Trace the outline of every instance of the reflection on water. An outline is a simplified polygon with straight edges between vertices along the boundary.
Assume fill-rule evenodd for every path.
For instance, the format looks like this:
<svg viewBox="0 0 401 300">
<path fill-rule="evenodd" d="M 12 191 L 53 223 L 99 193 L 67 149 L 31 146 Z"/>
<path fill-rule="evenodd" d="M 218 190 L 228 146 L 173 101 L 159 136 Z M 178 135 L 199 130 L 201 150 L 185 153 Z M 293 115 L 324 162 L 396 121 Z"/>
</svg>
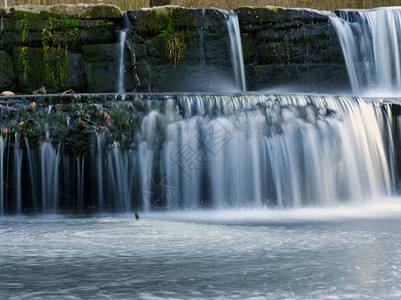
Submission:
<svg viewBox="0 0 401 300">
<path fill-rule="evenodd" d="M 352 207 L 329 209 L 307 209 L 280 211 L 271 210 L 247 211 L 213 211 L 154 213 L 142 214 L 140 222 L 130 215 L 83 218 L 67 217 L 16 217 L 0 219 L 0 299 L 164 299 L 239 298 L 270 299 L 274 298 L 311 299 L 321 298 L 334 299 L 371 297 L 395 299 L 401 297 L 401 234 L 398 229 L 401 224 L 401 206 L 398 202 L 356 208 Z"/>
</svg>

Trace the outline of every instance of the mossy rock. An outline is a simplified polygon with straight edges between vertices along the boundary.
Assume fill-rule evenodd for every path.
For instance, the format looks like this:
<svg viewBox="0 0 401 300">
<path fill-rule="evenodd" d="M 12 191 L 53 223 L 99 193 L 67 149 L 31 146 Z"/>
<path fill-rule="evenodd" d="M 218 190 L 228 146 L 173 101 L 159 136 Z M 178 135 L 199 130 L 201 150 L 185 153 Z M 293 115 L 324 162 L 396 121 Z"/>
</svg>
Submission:
<svg viewBox="0 0 401 300">
<path fill-rule="evenodd" d="M 77 54 L 68 53 L 64 55 L 64 51 L 60 56 L 49 55 L 49 63 L 47 66 L 44 57 L 44 53 L 42 48 L 21 47 L 13 47 L 12 51 L 15 71 L 17 75 L 17 91 L 26 92 L 32 92 L 44 85 L 48 92 L 59 92 L 71 88 L 81 90 L 85 89 L 85 81 L 82 56 Z M 62 62 L 66 59 L 65 63 Z"/>
<path fill-rule="evenodd" d="M 201 26 L 202 13 L 202 9 L 190 9 L 177 6 L 165 6 L 163 7 L 157 7 L 140 9 L 138 10 L 128 11 L 128 16 L 131 22 L 134 26 L 137 32 L 141 34 L 145 33 L 149 36 L 155 36 L 167 28 L 171 20 L 174 20 L 175 26 L 195 29 Z"/>
<path fill-rule="evenodd" d="M 82 47 L 82 51 L 84 60 L 88 63 L 105 62 L 110 62 L 115 64 L 119 64 L 119 43 L 113 44 L 102 44 L 90 45 L 86 45 Z"/>
<path fill-rule="evenodd" d="M 143 33 L 151 34 L 155 35 L 159 33 L 165 28 L 167 28 L 169 20 L 170 13 L 172 8 L 170 7 L 156 7 L 152 8 L 149 8 L 131 11 L 128 11 L 127 13 L 130 20 L 133 25 L 138 33 Z"/>
<path fill-rule="evenodd" d="M 14 14 L 30 14 L 34 15 L 39 16 L 43 19 L 46 19 L 50 17 L 58 17 L 65 16 L 69 18 L 80 19 L 117 19 L 122 18 L 123 14 L 122 10 L 116 6 L 112 5 L 104 4 L 59 4 L 50 6 L 40 5 L 25 5 L 15 6 L 10 8 L 11 15 Z"/>
<path fill-rule="evenodd" d="M 42 86 L 46 84 L 45 79 L 46 74 L 45 73 L 43 61 L 43 49 L 41 48 L 17 47 L 13 47 L 12 51 L 15 69 L 17 76 L 18 83 L 17 90 L 23 92 L 36 90 Z"/>
</svg>

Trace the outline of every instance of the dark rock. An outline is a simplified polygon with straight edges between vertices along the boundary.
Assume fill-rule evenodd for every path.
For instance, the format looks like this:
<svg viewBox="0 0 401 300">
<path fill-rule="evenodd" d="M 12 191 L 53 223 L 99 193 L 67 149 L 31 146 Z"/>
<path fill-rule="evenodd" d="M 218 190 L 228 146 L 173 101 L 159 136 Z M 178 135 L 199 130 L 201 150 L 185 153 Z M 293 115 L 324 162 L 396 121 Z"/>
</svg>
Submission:
<svg viewBox="0 0 401 300">
<path fill-rule="evenodd" d="M 315 90 L 324 91 L 333 91 L 340 88 L 349 87 L 349 82 L 346 68 L 344 64 L 319 64 L 292 64 L 258 65 L 246 66 L 246 72 L 248 89 L 253 90 L 262 90 L 268 88 L 289 85 L 293 86 L 297 90 L 302 90 L 306 92 L 307 87 L 310 87 Z"/>
<path fill-rule="evenodd" d="M 100 44 L 96 45 L 87 45 L 82 47 L 85 74 L 88 92 L 113 92 L 117 91 L 119 71 L 120 51 L 119 44 Z M 133 71 L 129 72 L 125 71 L 124 85 L 126 90 L 130 91 L 134 89 L 136 85 L 133 76 Z M 125 60 L 124 62 L 126 69 L 130 69 L 131 62 L 129 50 L 127 48 L 124 56 Z"/>
<path fill-rule="evenodd" d="M 15 75 L 12 57 L 5 52 L 4 51 L 0 51 L 0 90 L 5 90 L 13 88 L 16 76 Z"/>
<path fill-rule="evenodd" d="M 109 62 L 95 62 L 91 63 L 85 63 L 85 70 L 86 78 L 87 82 L 88 92 L 114 92 L 117 90 L 118 80 L 119 65 L 115 63 Z"/>
<path fill-rule="evenodd" d="M 75 90 L 81 92 L 86 91 L 86 85 L 84 69 L 84 61 L 81 54 L 70 54 L 68 57 L 68 75 L 67 79 L 66 88 Z M 61 88 L 60 91 L 62 90 Z"/>
<path fill-rule="evenodd" d="M 337 86 L 348 89 L 349 83 L 341 48 L 335 31 L 328 16 L 315 11 L 304 9 L 258 8 L 238 8 L 237 11 L 241 29 L 244 62 L 247 67 L 247 82 L 250 89 L 266 88 L 280 84 L 308 84 L 318 86 L 323 84 L 330 88 Z"/>
<path fill-rule="evenodd" d="M 94 45 L 87 45 L 82 47 L 83 60 L 87 63 L 105 62 L 109 62 L 114 64 L 118 64 L 119 60 L 119 44 L 98 44 Z"/>
</svg>

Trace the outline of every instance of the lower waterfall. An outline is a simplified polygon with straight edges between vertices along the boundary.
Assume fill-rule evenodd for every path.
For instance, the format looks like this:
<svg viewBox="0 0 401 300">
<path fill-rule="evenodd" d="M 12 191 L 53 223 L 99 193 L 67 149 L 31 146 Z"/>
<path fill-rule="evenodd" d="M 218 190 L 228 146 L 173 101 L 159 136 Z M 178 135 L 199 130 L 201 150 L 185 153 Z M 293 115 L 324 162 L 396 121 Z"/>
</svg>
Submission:
<svg viewBox="0 0 401 300">
<path fill-rule="evenodd" d="M 229 96 L 211 95 L 178 95 L 145 101 L 145 111 L 142 120 L 131 118 L 130 122 L 139 122 L 139 126 L 132 130 L 132 139 L 125 137 L 128 142 L 122 145 L 103 133 L 92 134 L 87 154 L 75 157 L 64 154 L 63 145 L 44 140 L 38 148 L 29 148 L 29 142 L 17 136 L 0 137 L 0 177 L 3 183 L 0 189 L 0 214 L 28 212 L 130 211 L 136 209 L 144 211 L 209 208 L 249 208 L 266 207 L 293 208 L 309 206 L 330 206 L 351 202 L 360 203 L 391 195 L 396 183 L 396 154 L 393 133 L 398 122 L 394 122 L 390 103 L 343 97 L 295 95 L 233 95 Z M 119 105 L 131 106 L 130 101 L 121 101 Z M 14 145 L 20 142 L 24 149 Z"/>
</svg>

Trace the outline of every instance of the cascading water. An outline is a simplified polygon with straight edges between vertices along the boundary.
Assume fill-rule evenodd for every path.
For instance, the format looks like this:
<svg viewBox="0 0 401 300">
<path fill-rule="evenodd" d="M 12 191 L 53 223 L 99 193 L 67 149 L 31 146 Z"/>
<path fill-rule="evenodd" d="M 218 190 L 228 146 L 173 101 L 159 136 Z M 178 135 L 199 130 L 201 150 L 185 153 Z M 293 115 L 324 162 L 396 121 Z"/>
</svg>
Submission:
<svg viewBox="0 0 401 300">
<path fill-rule="evenodd" d="M 88 154 L 72 159 L 62 154 L 61 146 L 43 142 L 39 149 L 28 149 L 22 153 L 22 162 L 29 160 L 25 165 L 28 170 L 23 175 L 20 167 L 11 171 L 12 177 L 4 179 L 8 186 L 15 186 L 11 179 L 21 177 L 23 182 L 31 182 L 31 188 L 22 190 L 22 199 L 33 199 L 32 194 L 43 201 L 38 210 L 46 211 L 75 210 L 80 211 L 93 207 L 98 210 L 127 211 L 138 209 L 145 211 L 157 209 L 169 210 L 178 209 L 249 207 L 281 207 L 329 206 L 345 202 L 364 202 L 391 194 L 395 178 L 394 161 L 395 151 L 391 134 L 395 131 L 390 104 L 363 101 L 357 98 L 293 95 L 265 96 L 261 95 L 221 96 L 212 95 L 192 96 L 181 95 L 164 100 L 149 100 L 146 114 L 136 132 L 133 142 L 127 147 L 116 142 L 110 143 L 104 134 L 97 134 Z M 1 175 L 7 173 L 17 165 L 4 162 L 6 149 L 5 141 L 0 140 Z M 7 211 L 14 211 L 12 203 L 17 203 L 18 193 L 13 192 L 6 197 L 2 189 L 2 203 L 8 203 Z M 25 201 L 23 208 L 39 206 Z M 41 180 L 30 181 L 27 174 Z M 119 105 L 132 105 L 128 101 Z M 13 155 L 15 161 L 19 156 Z"/>
<path fill-rule="evenodd" d="M 401 47 L 399 46 L 401 42 L 401 37 L 399 28 L 401 27 L 401 8 L 397 7 L 389 7 L 370 10 L 342 10 L 337 12 L 339 16 L 332 14 L 331 19 L 339 38 L 343 52 L 353 92 L 359 95 L 377 93 L 381 96 L 386 95 L 397 95 L 401 90 Z"/>
<path fill-rule="evenodd" d="M 239 23 L 237 14 L 233 11 L 227 11 L 227 26 L 229 34 L 230 39 L 232 64 L 235 80 L 236 85 L 242 92 L 246 92 L 246 85 L 244 64 L 243 57 L 241 39 Z"/>
<path fill-rule="evenodd" d="M 59 164 L 60 160 L 59 149 L 56 151 L 50 142 L 44 142 L 40 147 L 40 157 L 41 179 L 41 192 L 42 207 L 43 211 L 51 211 L 55 212 L 58 208 L 59 188 L 58 184 L 59 176 Z"/>
<path fill-rule="evenodd" d="M 126 35 L 130 28 L 130 22 L 126 13 L 124 13 L 122 24 L 122 28 L 120 32 L 120 45 L 119 50 L 120 48 L 119 59 L 119 66 L 118 83 L 117 92 L 120 93 L 125 93 L 124 82 L 125 75 L 124 77 L 125 70 L 124 57 L 125 47 Z"/>
<path fill-rule="evenodd" d="M 21 148 L 20 147 L 20 138 L 19 134 L 15 133 L 15 137 L 14 158 L 14 165 L 13 170 L 14 174 L 14 191 L 16 202 L 17 207 L 16 210 L 18 214 L 21 214 L 22 210 L 22 206 L 21 189 L 22 188 L 21 183 L 21 174 L 22 162 L 23 152 Z"/>
</svg>

